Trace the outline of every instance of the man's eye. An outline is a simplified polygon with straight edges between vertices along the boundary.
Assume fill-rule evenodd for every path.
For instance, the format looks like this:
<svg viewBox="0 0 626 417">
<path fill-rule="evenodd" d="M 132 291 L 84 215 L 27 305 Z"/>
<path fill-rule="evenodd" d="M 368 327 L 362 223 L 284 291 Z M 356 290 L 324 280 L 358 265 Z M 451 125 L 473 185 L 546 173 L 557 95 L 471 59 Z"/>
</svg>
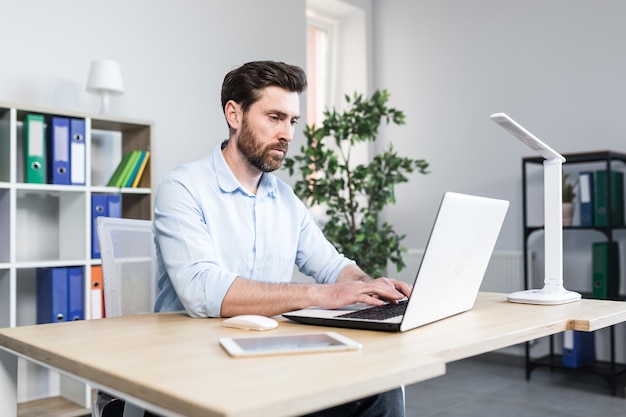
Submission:
<svg viewBox="0 0 626 417">
<path fill-rule="evenodd" d="M 292 126 L 297 125 L 299 120 L 297 119 L 295 119 L 291 121 L 291 124 Z"/>
</svg>

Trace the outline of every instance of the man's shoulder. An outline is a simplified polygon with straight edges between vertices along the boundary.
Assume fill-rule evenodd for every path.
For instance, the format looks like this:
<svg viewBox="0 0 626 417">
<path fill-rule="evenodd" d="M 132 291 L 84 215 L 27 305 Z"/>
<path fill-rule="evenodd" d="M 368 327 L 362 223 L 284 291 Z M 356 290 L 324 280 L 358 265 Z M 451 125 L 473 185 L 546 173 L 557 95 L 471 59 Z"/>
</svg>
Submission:
<svg viewBox="0 0 626 417">
<path fill-rule="evenodd" d="M 176 166 L 173 170 L 169 172 L 167 176 L 171 176 L 186 175 L 194 172 L 200 170 L 204 171 L 214 166 L 213 159 L 210 153 L 199 159 L 191 161 L 183 162 Z"/>
<path fill-rule="evenodd" d="M 202 183 L 207 184 L 207 180 L 215 176 L 210 173 L 214 172 L 212 165 L 210 154 L 202 158 L 197 160 L 185 162 L 178 165 L 172 170 L 165 175 L 159 183 L 158 190 L 165 188 L 170 192 L 174 190 L 180 189 L 181 186 L 187 189 L 195 189 L 199 180 Z"/>
</svg>

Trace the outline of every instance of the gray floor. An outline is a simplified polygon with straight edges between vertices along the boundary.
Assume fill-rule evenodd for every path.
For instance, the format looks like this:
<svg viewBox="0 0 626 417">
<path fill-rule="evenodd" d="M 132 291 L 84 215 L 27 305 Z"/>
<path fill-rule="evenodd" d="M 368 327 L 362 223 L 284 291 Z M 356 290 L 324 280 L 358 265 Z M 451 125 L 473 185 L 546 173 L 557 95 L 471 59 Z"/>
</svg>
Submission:
<svg viewBox="0 0 626 417">
<path fill-rule="evenodd" d="M 610 395 L 609 386 L 604 380 L 592 375 L 581 375 L 559 371 L 552 373 L 546 368 L 538 368 L 534 370 L 529 381 L 526 381 L 523 358 L 495 353 L 448 364 L 446 375 L 406 387 L 406 417 L 452 417 L 469 416 L 492 417 L 535 417 L 539 416 L 560 417 L 611 417 L 626 416 L 626 402 L 623 388 L 618 390 L 618 396 L 614 397 Z"/>
</svg>

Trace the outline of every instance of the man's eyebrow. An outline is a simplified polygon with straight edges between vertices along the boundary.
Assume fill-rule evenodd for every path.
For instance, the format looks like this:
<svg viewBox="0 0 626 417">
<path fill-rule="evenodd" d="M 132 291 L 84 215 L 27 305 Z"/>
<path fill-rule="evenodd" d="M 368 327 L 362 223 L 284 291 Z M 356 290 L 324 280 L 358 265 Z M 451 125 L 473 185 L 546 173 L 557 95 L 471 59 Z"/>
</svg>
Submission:
<svg viewBox="0 0 626 417">
<path fill-rule="evenodd" d="M 280 117 L 284 119 L 288 118 L 289 116 L 287 113 L 279 110 L 270 110 L 266 112 L 268 113 L 266 114 L 275 114 Z M 300 119 L 301 117 L 301 115 L 300 114 L 296 114 L 291 117 L 291 119 Z"/>
</svg>

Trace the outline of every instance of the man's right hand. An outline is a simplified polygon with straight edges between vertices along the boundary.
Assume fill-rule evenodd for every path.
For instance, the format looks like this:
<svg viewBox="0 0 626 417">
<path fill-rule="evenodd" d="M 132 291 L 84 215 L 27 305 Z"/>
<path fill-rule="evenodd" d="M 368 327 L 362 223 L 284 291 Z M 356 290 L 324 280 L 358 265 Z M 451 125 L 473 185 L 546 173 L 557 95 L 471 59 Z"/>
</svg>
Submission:
<svg viewBox="0 0 626 417">
<path fill-rule="evenodd" d="M 334 284 L 316 285 L 313 290 L 313 300 L 316 306 L 329 309 L 341 308 L 354 303 L 363 303 L 375 306 L 383 305 L 390 302 L 397 302 L 409 296 L 411 292 L 411 286 L 405 282 L 390 278 L 382 277 L 377 279 L 357 280 L 342 280 Z"/>
</svg>

